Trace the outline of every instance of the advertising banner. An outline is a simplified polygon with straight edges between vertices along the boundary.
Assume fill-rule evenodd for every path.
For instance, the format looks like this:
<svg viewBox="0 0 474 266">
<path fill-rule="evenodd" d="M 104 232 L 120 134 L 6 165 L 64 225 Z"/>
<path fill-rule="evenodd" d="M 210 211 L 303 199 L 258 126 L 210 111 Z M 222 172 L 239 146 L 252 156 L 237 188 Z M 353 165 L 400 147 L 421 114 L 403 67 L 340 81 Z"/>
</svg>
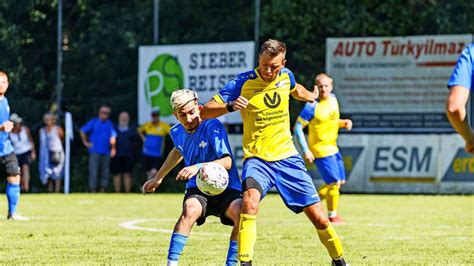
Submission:
<svg viewBox="0 0 474 266">
<path fill-rule="evenodd" d="M 138 117 L 140 125 L 150 120 L 150 114 L 152 110 L 159 110 L 163 121 L 170 123 L 176 123 L 169 101 L 172 92 L 177 89 L 186 88 L 194 90 L 198 93 L 200 103 L 203 104 L 210 100 L 225 84 L 237 74 L 254 68 L 254 42 L 235 42 L 231 43 L 188 44 L 180 45 L 140 46 L 139 51 L 138 90 Z M 237 124 L 241 123 L 240 113 L 236 112 L 226 115 L 226 123 Z"/>
<path fill-rule="evenodd" d="M 334 78 L 334 92 L 338 97 L 341 113 L 354 121 L 354 132 L 449 132 L 453 131 L 444 113 L 446 99 L 448 91 L 446 86 L 457 60 L 463 49 L 473 41 L 471 34 L 465 35 L 447 35 L 425 36 L 344 38 L 327 38 L 326 43 L 326 71 Z"/>
<path fill-rule="evenodd" d="M 343 158 L 347 182 L 342 188 L 342 192 L 363 193 L 413 193 L 436 194 L 474 194 L 474 157 L 464 151 L 464 143 L 461 137 L 456 134 L 407 135 L 367 134 L 341 134 L 338 141 L 341 154 Z M 232 134 L 229 139 L 234 157 L 234 161 L 241 175 L 243 162 L 242 135 Z M 314 164 L 306 164 L 307 168 L 313 179 L 314 184 L 318 187 L 323 184 L 322 177 Z"/>
</svg>

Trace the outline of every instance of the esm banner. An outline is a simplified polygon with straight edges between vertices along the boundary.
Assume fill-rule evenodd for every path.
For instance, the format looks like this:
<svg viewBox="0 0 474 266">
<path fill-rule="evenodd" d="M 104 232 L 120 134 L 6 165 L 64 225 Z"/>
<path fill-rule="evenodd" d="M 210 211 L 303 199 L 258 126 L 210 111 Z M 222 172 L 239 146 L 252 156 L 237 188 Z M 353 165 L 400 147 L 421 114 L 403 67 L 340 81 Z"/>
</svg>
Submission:
<svg viewBox="0 0 474 266">
<path fill-rule="evenodd" d="M 179 45 L 140 46 L 139 50 L 138 103 L 139 124 L 149 121 L 151 111 L 159 108 L 162 119 L 169 123 L 175 123 L 176 121 L 172 114 L 172 109 L 169 101 L 171 94 L 174 90 L 185 88 L 192 89 L 198 93 L 200 103 L 203 104 L 210 100 L 225 84 L 237 74 L 254 68 L 254 42 L 234 42 L 230 43 L 189 44 Z M 241 123 L 240 113 L 236 112 L 227 115 L 226 123 Z"/>
</svg>

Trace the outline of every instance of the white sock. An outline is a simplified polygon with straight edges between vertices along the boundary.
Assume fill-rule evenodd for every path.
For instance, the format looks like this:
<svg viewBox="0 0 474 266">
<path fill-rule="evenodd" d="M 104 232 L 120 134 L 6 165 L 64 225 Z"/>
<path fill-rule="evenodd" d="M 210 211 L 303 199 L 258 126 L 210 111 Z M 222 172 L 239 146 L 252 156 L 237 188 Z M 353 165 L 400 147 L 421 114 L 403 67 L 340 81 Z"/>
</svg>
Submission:
<svg viewBox="0 0 474 266">
<path fill-rule="evenodd" d="M 178 266 L 178 261 L 176 261 L 168 260 L 167 265 L 168 266 Z"/>
</svg>

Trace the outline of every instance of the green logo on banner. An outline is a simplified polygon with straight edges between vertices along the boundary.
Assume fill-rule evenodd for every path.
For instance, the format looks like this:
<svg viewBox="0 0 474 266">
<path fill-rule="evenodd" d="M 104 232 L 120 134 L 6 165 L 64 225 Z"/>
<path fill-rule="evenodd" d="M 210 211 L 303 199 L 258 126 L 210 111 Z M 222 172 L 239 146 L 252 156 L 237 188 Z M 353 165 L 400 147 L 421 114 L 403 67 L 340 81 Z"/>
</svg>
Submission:
<svg viewBox="0 0 474 266">
<path fill-rule="evenodd" d="M 171 115 L 173 111 L 170 102 L 170 97 L 173 91 L 184 88 L 184 76 L 182 68 L 176 58 L 169 54 L 159 54 L 152 62 L 148 68 L 145 83 L 145 97 L 147 102 L 154 110 L 159 109 L 160 111 L 160 115 L 165 116 Z"/>
</svg>

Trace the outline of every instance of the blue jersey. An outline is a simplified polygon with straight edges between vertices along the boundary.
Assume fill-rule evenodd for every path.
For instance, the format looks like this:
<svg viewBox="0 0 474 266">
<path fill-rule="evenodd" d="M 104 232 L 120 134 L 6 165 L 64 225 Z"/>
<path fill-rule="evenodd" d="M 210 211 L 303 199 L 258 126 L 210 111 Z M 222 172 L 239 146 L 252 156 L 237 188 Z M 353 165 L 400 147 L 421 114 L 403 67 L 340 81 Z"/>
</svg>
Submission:
<svg viewBox="0 0 474 266">
<path fill-rule="evenodd" d="M 14 149 L 9 138 L 9 133 L 8 133 L 4 131 L 0 131 L 0 156 L 4 156 L 8 155 L 14 151 Z M 10 110 L 7 98 L 3 97 L 0 101 L 0 124 L 2 124 L 7 121 L 9 120 L 10 114 Z"/>
<path fill-rule="evenodd" d="M 231 149 L 225 129 L 221 122 L 216 119 L 210 119 L 208 120 L 204 120 L 198 128 L 192 133 L 187 132 L 181 124 L 177 124 L 171 128 L 170 135 L 173 141 L 175 148 L 180 152 L 184 159 L 185 166 L 190 166 L 199 163 L 203 163 L 213 161 L 221 158 L 227 155 L 231 156 L 233 161 L 231 169 L 228 170 L 229 176 L 229 182 L 228 187 L 236 190 L 241 191 L 241 184 L 232 154 Z M 196 177 L 192 177 L 186 184 L 186 189 L 197 187 L 196 182 Z"/>
<path fill-rule="evenodd" d="M 474 44 L 471 44 L 464 49 L 459 58 L 455 67 L 448 83 L 448 87 L 459 85 L 464 87 L 472 91 L 474 90 L 474 81 L 473 83 L 474 75 Z"/>
<path fill-rule="evenodd" d="M 81 128 L 81 131 L 88 135 L 90 141 L 93 145 L 89 150 L 90 153 L 94 153 L 104 155 L 108 155 L 110 152 L 110 139 L 117 136 L 116 132 L 111 121 L 107 120 L 103 121 L 98 118 L 93 118 Z"/>
</svg>

